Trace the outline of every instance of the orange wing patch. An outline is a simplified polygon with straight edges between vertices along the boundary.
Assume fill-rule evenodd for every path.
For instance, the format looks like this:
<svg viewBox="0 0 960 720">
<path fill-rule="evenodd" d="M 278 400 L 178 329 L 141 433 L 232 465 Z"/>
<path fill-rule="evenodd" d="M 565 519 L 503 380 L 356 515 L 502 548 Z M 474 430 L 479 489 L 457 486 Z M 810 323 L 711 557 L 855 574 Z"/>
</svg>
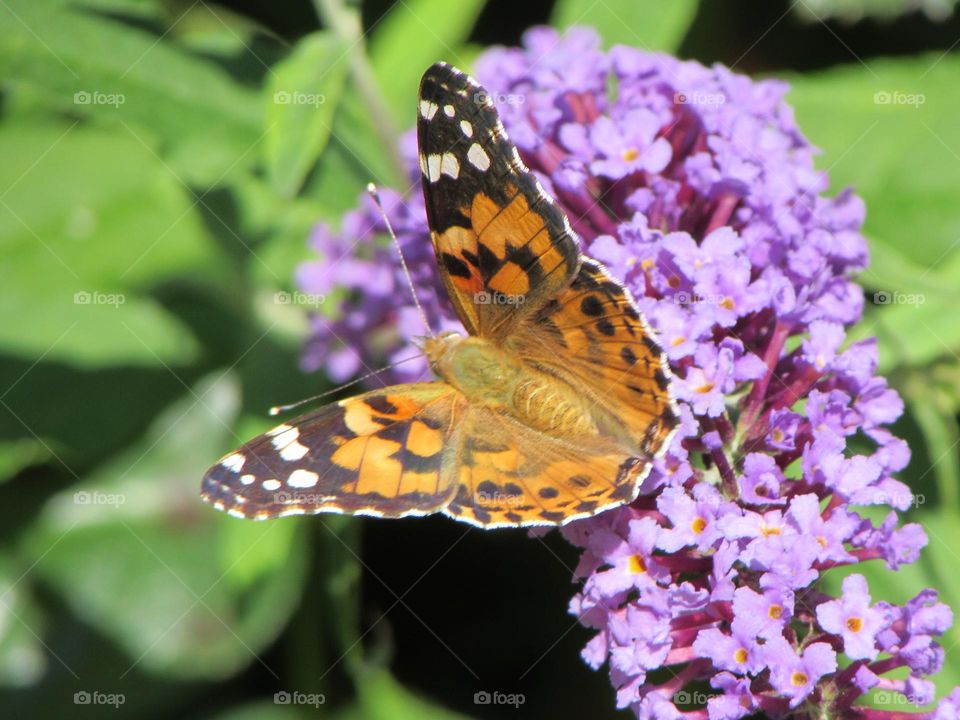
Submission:
<svg viewBox="0 0 960 720">
<path fill-rule="evenodd" d="M 534 311 L 571 281 L 579 261 L 575 244 L 562 242 L 557 229 L 549 227 L 549 219 L 538 211 L 539 196 L 532 202 L 515 186 L 508 183 L 503 191 L 508 199 L 503 206 L 482 192 L 473 197 L 471 206 L 461 209 L 462 215 L 470 220 L 471 229 L 454 224 L 442 232 L 432 232 L 432 238 L 446 286 L 465 325 L 476 335 L 492 337 L 506 334 L 527 314 Z"/>
</svg>

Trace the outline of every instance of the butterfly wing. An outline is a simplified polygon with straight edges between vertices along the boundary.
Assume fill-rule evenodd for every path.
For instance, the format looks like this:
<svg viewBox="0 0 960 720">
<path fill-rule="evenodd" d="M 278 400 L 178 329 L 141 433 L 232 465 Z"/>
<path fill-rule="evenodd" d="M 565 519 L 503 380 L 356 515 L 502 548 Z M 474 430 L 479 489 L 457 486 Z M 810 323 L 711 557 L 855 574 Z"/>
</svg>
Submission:
<svg viewBox="0 0 960 720">
<path fill-rule="evenodd" d="M 282 424 L 229 454 L 207 472 L 202 482 L 202 497 L 214 506 L 236 516 L 257 519 L 324 512 L 397 517 L 434 513 L 450 501 L 457 487 L 448 457 L 457 431 L 457 415 L 464 399 L 452 387 L 438 381 L 387 387 L 329 405 L 293 421 Z"/>
<path fill-rule="evenodd" d="M 573 283 L 525 321 L 521 330 L 506 340 L 506 346 L 526 362 L 557 377 L 578 390 L 587 400 L 592 415 L 600 426 L 620 428 L 637 454 L 650 459 L 662 451 L 679 422 L 676 406 L 670 392 L 670 374 L 668 362 L 627 290 L 596 261 L 585 258 Z"/>
<path fill-rule="evenodd" d="M 579 241 L 562 212 L 522 162 L 514 145 L 508 138 L 488 93 L 478 83 L 449 65 L 439 62 L 428 69 L 421 81 L 417 129 L 424 196 L 431 235 L 443 281 L 461 321 L 470 333 L 496 339 L 510 333 L 523 316 L 530 314 L 570 283 L 577 271 L 580 258 Z"/>
<path fill-rule="evenodd" d="M 504 414 L 482 407 L 471 406 L 465 412 L 456 459 L 457 494 L 442 512 L 452 518 L 487 528 L 526 526 L 559 525 L 632 501 L 636 497 L 640 483 L 649 469 L 650 457 L 631 453 L 615 440 L 599 435 L 584 435 L 571 440 L 540 432 Z"/>
</svg>

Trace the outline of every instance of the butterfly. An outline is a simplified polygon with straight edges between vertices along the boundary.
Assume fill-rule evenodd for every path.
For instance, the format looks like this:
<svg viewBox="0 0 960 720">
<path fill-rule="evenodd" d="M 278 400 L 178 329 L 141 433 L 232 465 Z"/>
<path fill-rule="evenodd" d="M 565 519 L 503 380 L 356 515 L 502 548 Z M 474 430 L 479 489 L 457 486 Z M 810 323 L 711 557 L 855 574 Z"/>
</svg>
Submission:
<svg viewBox="0 0 960 720">
<path fill-rule="evenodd" d="M 202 479 L 202 499 L 234 516 L 256 519 L 327 512 L 394 518 L 440 513 L 485 528 L 564 524 L 633 501 L 654 459 L 664 452 L 679 421 L 667 361 L 628 290 L 599 263 L 584 256 L 568 218 L 526 167 L 506 133 L 489 94 L 476 81 L 446 63 L 436 63 L 425 72 L 420 85 L 417 125 L 420 170 L 430 233 L 443 283 L 467 335 L 451 333 L 421 339 L 421 348 L 438 380 L 390 386 L 336 402 L 280 425 L 223 457 Z"/>
</svg>

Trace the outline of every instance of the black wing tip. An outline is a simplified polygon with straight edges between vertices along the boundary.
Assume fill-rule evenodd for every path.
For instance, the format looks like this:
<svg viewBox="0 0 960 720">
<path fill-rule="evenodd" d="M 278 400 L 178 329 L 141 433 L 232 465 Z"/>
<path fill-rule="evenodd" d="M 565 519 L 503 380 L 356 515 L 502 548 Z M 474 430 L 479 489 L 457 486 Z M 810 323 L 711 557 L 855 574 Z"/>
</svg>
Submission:
<svg viewBox="0 0 960 720">
<path fill-rule="evenodd" d="M 438 61 L 427 68 L 422 77 L 420 85 L 420 98 L 433 99 L 435 96 L 452 92 L 457 93 L 462 93 L 469 88 L 481 89 L 479 83 L 468 74 L 455 66 L 443 61 Z"/>
</svg>

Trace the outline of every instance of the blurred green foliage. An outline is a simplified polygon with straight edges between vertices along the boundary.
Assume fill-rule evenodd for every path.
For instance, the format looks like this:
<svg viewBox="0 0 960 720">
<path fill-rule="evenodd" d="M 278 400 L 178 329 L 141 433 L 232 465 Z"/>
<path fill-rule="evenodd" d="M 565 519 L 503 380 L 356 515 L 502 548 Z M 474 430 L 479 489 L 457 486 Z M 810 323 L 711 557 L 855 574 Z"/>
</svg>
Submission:
<svg viewBox="0 0 960 720">
<path fill-rule="evenodd" d="M 209 3 L 120 0 L 8 0 L 0 4 L 0 308 L 0 514 L 0 701 L 5 717 L 97 716 L 98 708 L 75 705 L 75 692 L 123 693 L 124 702 L 110 717 L 333 718 L 454 718 L 447 705 L 481 716 L 462 687 L 482 689 L 487 677 L 449 683 L 390 663 L 393 644 L 361 599 L 361 577 L 381 579 L 361 562 L 360 523 L 342 518 L 252 524 L 232 520 L 200 504 L 199 476 L 224 451 L 267 426 L 266 407 L 327 389 L 324 380 L 299 373 L 296 357 L 306 330 L 305 309 L 276 299 L 292 290 L 293 269 L 309 254 L 304 240 L 317 220 L 337 221 L 369 181 L 390 185 L 402 179 L 396 139 L 410 124 L 421 70 L 439 58 L 468 66 L 485 37 L 515 43 L 523 27 L 510 23 L 510 2 L 415 0 L 366 6 L 332 0 L 284 5 L 316 19 L 293 34 L 278 32 L 265 18 Z M 909 403 L 898 430 L 912 445 L 915 459 L 903 476 L 925 500 L 911 515 L 926 526 L 932 541 L 921 562 L 895 576 L 873 568 L 871 582 L 896 601 L 929 584 L 960 608 L 956 560 L 960 475 L 957 416 L 960 409 L 960 218 L 956 203 L 960 186 L 960 98 L 953 89 L 960 61 L 942 47 L 891 59 L 847 47 L 845 62 L 802 74 L 769 59 L 777 54 L 760 43 L 773 28 L 746 26 L 719 58 L 689 42 L 714 11 L 708 1 L 562 0 L 534 4 L 541 22 L 595 25 L 609 44 L 621 42 L 788 77 L 800 125 L 815 144 L 837 190 L 852 184 L 867 201 L 874 266 L 862 277 L 872 302 L 857 336 L 879 336 L 884 368 Z M 613 713 L 607 681 L 581 667 L 570 689 L 552 678 L 554 703 L 523 708 L 524 716 L 555 716 L 583 693 L 585 706 Z M 569 585 L 556 597 L 532 597 L 527 607 L 550 607 L 550 638 L 574 631 L 563 614 Z M 492 611 L 469 603 L 467 587 L 435 600 L 469 633 L 471 612 Z M 276 704 L 271 694 L 294 691 L 327 699 L 320 707 Z M 521 578 L 485 576 L 505 608 Z M 960 661 L 950 652 L 940 691 L 960 682 Z M 844 3 L 809 3 L 809 10 L 849 17 Z M 810 26 L 784 20 L 787 32 L 824 32 L 815 17 Z M 578 666 L 575 649 L 551 666 Z M 534 543 L 521 534 L 496 543 Z M 564 556 L 557 577 L 570 578 Z M 510 630 L 528 621 L 514 614 Z"/>
</svg>

